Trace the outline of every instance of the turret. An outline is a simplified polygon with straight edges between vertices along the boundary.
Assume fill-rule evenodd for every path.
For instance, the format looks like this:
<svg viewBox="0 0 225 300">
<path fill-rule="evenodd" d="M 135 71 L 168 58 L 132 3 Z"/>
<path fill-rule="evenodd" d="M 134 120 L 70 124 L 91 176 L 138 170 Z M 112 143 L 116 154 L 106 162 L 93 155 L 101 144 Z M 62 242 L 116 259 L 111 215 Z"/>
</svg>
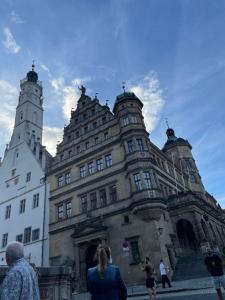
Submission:
<svg viewBox="0 0 225 300">
<path fill-rule="evenodd" d="M 173 162 L 175 164 L 180 167 L 181 171 L 182 172 L 187 174 L 189 183 L 189 188 L 193 191 L 197 193 L 205 194 L 205 190 L 199 172 L 195 163 L 195 161 L 192 154 L 192 147 L 188 141 L 180 137 L 177 138 L 173 129 L 172 128 L 168 128 L 166 132 L 168 138 L 162 150 Z"/>
</svg>

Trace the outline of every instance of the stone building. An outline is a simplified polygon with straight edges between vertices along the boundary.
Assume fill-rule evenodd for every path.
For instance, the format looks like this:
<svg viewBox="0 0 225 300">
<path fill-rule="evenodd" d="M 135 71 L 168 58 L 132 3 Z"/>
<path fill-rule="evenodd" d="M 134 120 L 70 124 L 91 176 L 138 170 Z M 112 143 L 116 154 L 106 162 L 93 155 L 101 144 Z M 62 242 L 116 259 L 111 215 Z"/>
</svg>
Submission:
<svg viewBox="0 0 225 300">
<path fill-rule="evenodd" d="M 207 193 L 202 182 L 191 151 L 192 147 L 186 139 L 176 137 L 173 129 L 168 128 L 166 133 L 168 138 L 162 150 L 152 143 L 146 130 L 142 110 L 143 105 L 140 99 L 133 93 L 125 92 L 117 96 L 112 113 L 107 105 L 101 105 L 96 97 L 92 99 L 84 93 L 86 88 L 82 87 L 82 93 L 75 110 L 71 110 L 71 119 L 69 125 L 64 128 L 63 140 L 57 147 L 57 152 L 47 176 L 51 186 L 50 197 L 50 265 L 71 265 L 74 270 L 78 289 L 85 288 L 87 269 L 96 264 L 95 257 L 96 248 L 99 243 L 108 244 L 111 248 L 114 263 L 120 265 L 127 284 L 143 282 L 144 274 L 140 271 L 139 262 L 149 255 L 157 267 L 161 258 L 173 269 L 176 263 L 177 257 L 181 255 L 188 255 L 210 244 L 221 248 L 224 244 L 225 232 L 224 213 L 214 198 Z"/>
<path fill-rule="evenodd" d="M 50 156 L 42 144 L 43 116 L 43 105 L 42 84 L 38 79 L 38 75 L 34 70 L 34 64 L 32 70 L 28 72 L 26 78 L 20 81 L 20 87 L 19 100 L 16 110 L 15 123 L 12 136 L 10 142 L 6 147 L 3 159 L 0 163 L 0 239 L 0 265 L 6 265 L 5 256 L 5 250 L 8 243 L 15 240 L 19 241 L 24 243 L 24 250 L 27 259 L 38 266 L 48 265 L 48 222 L 48 200 L 49 186 L 45 179 L 45 172 Z"/>
</svg>

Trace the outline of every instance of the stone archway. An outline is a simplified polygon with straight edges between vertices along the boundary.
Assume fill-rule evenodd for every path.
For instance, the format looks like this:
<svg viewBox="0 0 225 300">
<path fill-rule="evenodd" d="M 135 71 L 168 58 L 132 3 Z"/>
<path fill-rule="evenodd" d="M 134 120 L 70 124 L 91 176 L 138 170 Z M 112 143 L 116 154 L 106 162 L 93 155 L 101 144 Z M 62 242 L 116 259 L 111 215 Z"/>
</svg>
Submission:
<svg viewBox="0 0 225 300">
<path fill-rule="evenodd" d="M 186 250 L 195 251 L 197 250 L 197 240 L 194 231 L 193 226 L 190 221 L 189 221 L 185 219 L 181 219 L 177 222 L 176 226 L 177 234 L 181 248 Z"/>
</svg>

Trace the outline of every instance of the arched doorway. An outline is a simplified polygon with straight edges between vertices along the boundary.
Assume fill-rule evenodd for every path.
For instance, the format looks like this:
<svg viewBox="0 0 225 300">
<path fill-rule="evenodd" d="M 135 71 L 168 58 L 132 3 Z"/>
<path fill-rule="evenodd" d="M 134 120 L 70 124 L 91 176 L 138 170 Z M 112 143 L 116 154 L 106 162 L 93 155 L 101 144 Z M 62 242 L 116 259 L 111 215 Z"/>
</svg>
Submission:
<svg viewBox="0 0 225 300">
<path fill-rule="evenodd" d="M 178 221 L 176 227 L 178 237 L 180 245 L 180 247 L 189 250 L 197 250 L 197 239 L 196 239 L 192 224 L 191 223 L 191 222 L 185 219 L 182 219 Z"/>
<path fill-rule="evenodd" d="M 96 266 L 97 264 L 97 259 L 96 255 L 97 245 L 95 244 L 93 244 L 91 245 L 87 248 L 85 257 L 86 269 L 86 275 L 88 270 L 88 269 Z"/>
</svg>

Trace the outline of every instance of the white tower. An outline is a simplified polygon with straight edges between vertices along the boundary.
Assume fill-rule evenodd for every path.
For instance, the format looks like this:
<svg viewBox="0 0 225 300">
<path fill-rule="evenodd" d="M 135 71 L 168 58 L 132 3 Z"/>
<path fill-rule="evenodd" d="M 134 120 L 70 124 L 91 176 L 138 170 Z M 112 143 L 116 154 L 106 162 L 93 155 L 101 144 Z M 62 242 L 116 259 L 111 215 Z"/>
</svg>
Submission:
<svg viewBox="0 0 225 300">
<path fill-rule="evenodd" d="M 10 142 L 6 148 L 3 160 L 0 165 L 0 192 L 1 196 L 0 201 L 0 264 L 5 264 L 4 256 L 6 247 L 9 242 L 15 240 L 23 242 L 26 257 L 32 262 L 38 265 L 48 265 L 48 193 L 49 187 L 45 180 L 45 175 L 46 159 L 49 155 L 42 145 L 43 115 L 43 107 L 42 86 L 40 81 L 38 81 L 38 75 L 34 70 L 34 65 L 33 63 L 32 70 L 28 72 L 26 78 L 22 80 L 20 84 L 21 89 L 19 97 L 18 105 L 16 109 L 15 123 L 12 136 Z"/>
</svg>

